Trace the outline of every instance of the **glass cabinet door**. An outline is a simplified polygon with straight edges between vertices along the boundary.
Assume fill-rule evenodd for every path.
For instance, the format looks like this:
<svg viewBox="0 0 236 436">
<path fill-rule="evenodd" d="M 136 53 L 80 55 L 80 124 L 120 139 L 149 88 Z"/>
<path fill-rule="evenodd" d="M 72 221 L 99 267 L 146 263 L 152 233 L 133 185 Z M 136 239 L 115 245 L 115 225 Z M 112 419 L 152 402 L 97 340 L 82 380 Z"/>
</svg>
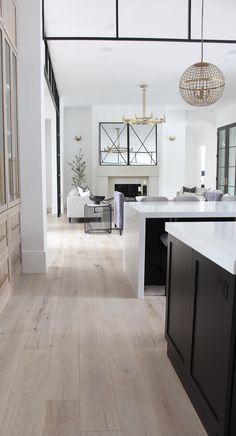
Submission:
<svg viewBox="0 0 236 436">
<path fill-rule="evenodd" d="M 8 196 L 9 202 L 14 201 L 14 189 L 13 166 L 13 151 L 12 136 L 11 107 L 11 55 L 10 48 L 9 44 L 5 40 L 5 84 L 6 106 L 6 135 L 7 144 L 8 176 Z"/>
<path fill-rule="evenodd" d="M 12 138 L 12 155 L 13 175 L 14 200 L 19 198 L 19 166 L 18 161 L 19 163 L 18 148 L 18 127 L 17 104 L 17 63 L 16 58 L 14 54 L 12 54 L 12 76 L 13 84 L 12 82 L 13 102 L 13 109 L 12 114 L 13 118 L 13 122 L 12 124 L 13 128 L 12 133 L 13 131 Z"/>
<path fill-rule="evenodd" d="M 2 33 L 0 30 L 0 206 L 1 206 L 6 204 L 5 175 L 5 160 L 4 139 L 4 128 L 3 107 L 3 90 L 2 86 L 3 82 L 3 72 L 2 51 Z"/>
<path fill-rule="evenodd" d="M 226 155 L 227 157 L 226 148 L 226 128 L 222 129 L 219 129 L 218 138 L 218 151 L 217 172 L 217 188 L 221 190 L 224 194 L 225 193 L 226 171 Z"/>
</svg>

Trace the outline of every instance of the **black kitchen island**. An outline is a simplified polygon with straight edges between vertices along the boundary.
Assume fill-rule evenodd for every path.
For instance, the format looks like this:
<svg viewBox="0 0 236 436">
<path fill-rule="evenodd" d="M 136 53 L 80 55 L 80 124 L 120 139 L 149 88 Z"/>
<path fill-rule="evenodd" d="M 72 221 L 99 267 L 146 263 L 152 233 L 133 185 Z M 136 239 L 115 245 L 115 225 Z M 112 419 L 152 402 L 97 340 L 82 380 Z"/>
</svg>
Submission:
<svg viewBox="0 0 236 436">
<path fill-rule="evenodd" d="M 192 402 L 206 430 L 210 436 L 236 436 L 236 356 L 235 352 L 236 332 L 236 226 L 235 222 L 200 223 L 166 223 L 166 229 L 169 233 L 168 248 L 167 292 L 166 325 L 167 353 L 173 366 Z"/>
</svg>

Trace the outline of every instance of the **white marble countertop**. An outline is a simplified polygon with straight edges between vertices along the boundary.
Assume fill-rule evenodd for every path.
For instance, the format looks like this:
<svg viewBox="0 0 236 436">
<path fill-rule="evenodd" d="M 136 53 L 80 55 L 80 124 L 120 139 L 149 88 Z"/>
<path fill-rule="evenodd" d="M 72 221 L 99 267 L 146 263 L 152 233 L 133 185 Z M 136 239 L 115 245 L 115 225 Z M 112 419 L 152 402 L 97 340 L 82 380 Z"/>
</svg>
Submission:
<svg viewBox="0 0 236 436">
<path fill-rule="evenodd" d="M 236 202 L 206 202 L 201 201 L 197 202 L 174 202 L 158 203 L 135 202 L 125 203 L 125 207 L 131 208 L 137 212 L 141 216 L 145 218 L 162 218 L 193 217 L 199 217 L 203 216 L 210 217 L 236 217 Z"/>
<path fill-rule="evenodd" d="M 166 223 L 165 227 L 166 231 L 215 263 L 227 270 L 232 274 L 236 275 L 236 222 L 178 222 L 176 223 Z"/>
</svg>

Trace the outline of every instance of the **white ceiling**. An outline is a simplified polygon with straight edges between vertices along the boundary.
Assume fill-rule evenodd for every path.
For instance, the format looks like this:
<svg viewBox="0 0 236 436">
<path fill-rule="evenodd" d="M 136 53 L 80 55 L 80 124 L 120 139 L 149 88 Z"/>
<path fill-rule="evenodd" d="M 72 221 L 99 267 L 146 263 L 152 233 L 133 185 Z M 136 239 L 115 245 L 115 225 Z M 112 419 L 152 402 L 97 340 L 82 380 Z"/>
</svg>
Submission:
<svg viewBox="0 0 236 436">
<path fill-rule="evenodd" d="M 98 41 L 97 41 L 49 41 L 49 48 L 60 95 L 69 102 L 84 105 L 99 104 L 139 104 L 141 99 L 139 84 L 144 82 L 149 84 L 148 103 L 178 106 L 184 104 L 178 92 L 178 84 L 181 74 L 189 65 L 200 60 L 200 44 L 196 43 Z M 138 0 L 119 0 L 120 37 L 158 37 L 185 38 L 187 34 L 187 8 L 188 0 Z M 45 0 L 45 27 L 47 36 L 115 36 L 115 0 Z M 236 0 L 206 0 L 205 5 L 204 26 L 204 37 L 211 39 L 236 39 Z M 226 86 L 224 95 L 216 105 L 227 105 L 236 101 L 236 44 L 215 44 L 205 44 L 205 60 L 215 64 L 221 68 L 225 76 Z M 192 38 L 199 38 L 200 26 L 201 0 L 192 0 Z"/>
</svg>

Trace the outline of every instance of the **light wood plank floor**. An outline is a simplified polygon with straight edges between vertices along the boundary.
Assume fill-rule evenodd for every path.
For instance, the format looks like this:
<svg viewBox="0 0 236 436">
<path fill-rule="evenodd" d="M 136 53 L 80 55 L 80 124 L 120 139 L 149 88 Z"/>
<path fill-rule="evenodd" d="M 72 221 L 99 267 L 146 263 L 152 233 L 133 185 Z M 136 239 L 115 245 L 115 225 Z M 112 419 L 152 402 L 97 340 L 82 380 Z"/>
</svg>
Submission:
<svg viewBox="0 0 236 436">
<path fill-rule="evenodd" d="M 66 220 L 49 217 L 48 233 L 49 268 L 46 275 L 22 275 L 17 278 L 12 295 L 0 317 L 0 436 L 207 436 L 166 355 L 166 345 L 164 336 L 165 297 L 147 297 L 143 300 L 135 299 L 122 269 L 122 239 L 116 231 L 111 235 L 84 235 L 82 224 L 68 224 Z"/>
</svg>

